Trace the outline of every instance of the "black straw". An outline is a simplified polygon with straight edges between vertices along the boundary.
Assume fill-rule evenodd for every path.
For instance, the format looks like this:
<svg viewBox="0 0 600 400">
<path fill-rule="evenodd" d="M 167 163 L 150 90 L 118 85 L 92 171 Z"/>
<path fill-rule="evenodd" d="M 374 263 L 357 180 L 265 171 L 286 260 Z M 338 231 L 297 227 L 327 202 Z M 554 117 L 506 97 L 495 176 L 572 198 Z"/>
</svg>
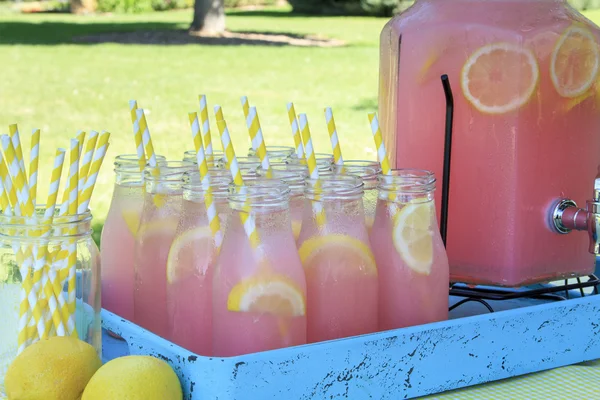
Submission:
<svg viewBox="0 0 600 400">
<path fill-rule="evenodd" d="M 448 77 L 445 73 L 441 78 L 445 96 L 446 104 L 445 127 L 444 154 L 442 186 L 441 218 L 440 225 L 440 233 L 444 244 L 446 247 L 448 217 L 448 210 L 450 183 L 451 154 L 452 144 L 453 118 L 454 104 L 452 91 Z"/>
</svg>

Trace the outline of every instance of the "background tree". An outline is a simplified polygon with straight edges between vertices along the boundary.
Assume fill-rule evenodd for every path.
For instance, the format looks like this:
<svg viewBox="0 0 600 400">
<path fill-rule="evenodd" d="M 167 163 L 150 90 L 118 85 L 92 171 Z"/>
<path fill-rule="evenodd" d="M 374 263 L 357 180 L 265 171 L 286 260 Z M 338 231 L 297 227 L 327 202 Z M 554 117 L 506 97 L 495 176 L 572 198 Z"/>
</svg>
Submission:
<svg viewBox="0 0 600 400">
<path fill-rule="evenodd" d="M 224 0 L 196 0 L 194 7 L 194 18 L 189 30 L 194 33 L 211 34 L 216 34 L 223 33 L 225 30 Z"/>
</svg>

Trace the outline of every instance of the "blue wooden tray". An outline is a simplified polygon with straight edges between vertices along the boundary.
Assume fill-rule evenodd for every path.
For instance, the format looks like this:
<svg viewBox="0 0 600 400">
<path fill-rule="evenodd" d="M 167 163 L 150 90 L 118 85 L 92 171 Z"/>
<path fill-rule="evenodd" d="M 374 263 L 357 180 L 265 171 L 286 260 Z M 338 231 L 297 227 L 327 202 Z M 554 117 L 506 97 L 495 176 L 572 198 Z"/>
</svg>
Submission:
<svg viewBox="0 0 600 400">
<path fill-rule="evenodd" d="M 153 355 L 168 361 L 180 378 L 186 399 L 202 400 L 333 399 L 337 398 L 364 399 L 388 399 L 411 398 L 600 358 L 600 295 L 581 296 L 578 291 L 572 291 L 570 300 L 548 302 L 540 300 L 526 299 L 489 302 L 497 312 L 491 313 L 480 303 L 467 303 L 453 310 L 449 321 L 349 338 L 229 358 L 202 357 L 185 350 L 103 309 L 103 361 L 127 354 Z M 451 305 L 463 299 L 451 296 Z"/>
</svg>

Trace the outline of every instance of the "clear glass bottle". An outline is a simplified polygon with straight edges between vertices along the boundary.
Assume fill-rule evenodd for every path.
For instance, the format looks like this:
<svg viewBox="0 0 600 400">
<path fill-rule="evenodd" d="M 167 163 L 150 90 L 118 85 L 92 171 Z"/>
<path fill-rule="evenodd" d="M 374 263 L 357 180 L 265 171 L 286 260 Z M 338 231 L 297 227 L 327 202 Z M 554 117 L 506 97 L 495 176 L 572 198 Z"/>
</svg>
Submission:
<svg viewBox="0 0 600 400">
<path fill-rule="evenodd" d="M 364 224 L 363 191 L 363 184 L 360 178 L 352 175 L 332 175 L 320 177 L 318 180 L 306 179 L 304 216 L 298 243 L 300 258 L 306 274 L 307 288 L 307 342 L 316 342 L 375 332 L 378 328 L 377 311 L 378 272 L 374 257 L 370 247 L 368 233 Z"/>
<path fill-rule="evenodd" d="M 420 170 L 401 169 L 393 170 L 391 175 L 379 175 L 379 197 L 374 224 L 370 236 L 371 244 L 377 263 L 379 275 L 379 330 L 393 329 L 445 320 L 448 318 L 449 272 L 448 258 L 440 235 L 435 211 L 434 194 L 436 180 L 432 172 Z"/>
<path fill-rule="evenodd" d="M 306 286 L 304 272 L 298 256 L 290 221 L 289 200 L 290 188 L 281 180 L 258 178 L 246 179 L 243 186 L 231 185 L 229 200 L 231 210 L 222 248 L 214 271 L 213 288 L 213 355 L 219 357 L 233 356 L 297 345 L 306 344 Z"/>
<path fill-rule="evenodd" d="M 344 160 L 344 166 L 333 165 L 333 172 L 340 174 L 350 174 L 358 176 L 361 178 L 364 184 L 364 190 L 363 201 L 365 216 L 365 222 L 369 233 L 372 228 L 374 220 L 376 207 L 378 196 L 378 192 L 377 188 L 378 182 L 378 176 L 381 172 L 381 168 L 379 163 L 375 161 L 355 160 Z"/>
<path fill-rule="evenodd" d="M 44 208 L 40 205 L 36 211 L 36 217 L 30 218 L 0 215 L 0 392 L 2 392 L 4 377 L 10 364 L 20 350 L 44 337 L 76 335 L 82 340 L 92 345 L 101 357 L 101 322 L 100 253 L 92 237 L 90 212 L 69 216 L 55 216 L 52 221 L 44 217 Z M 20 308 L 23 304 L 27 305 L 25 313 L 20 314 Z M 42 317 L 37 321 L 35 311 L 39 311 Z M 72 253 L 77 256 L 73 263 Z"/>
<path fill-rule="evenodd" d="M 334 158 L 333 154 L 323 153 L 315 153 L 316 162 L 318 167 L 319 171 L 329 171 L 333 168 Z M 301 159 L 297 158 L 290 158 L 287 162 L 291 164 L 296 164 L 307 165 L 306 159 Z"/>
<path fill-rule="evenodd" d="M 134 321 L 133 299 L 134 289 L 134 247 L 144 201 L 143 172 L 140 171 L 137 154 L 125 154 L 116 156 L 114 164 L 115 181 L 112 198 L 108 213 L 102 230 L 100 250 L 103 262 L 102 281 L 103 308 L 131 321 Z M 165 162 L 164 156 L 156 156 L 159 162 Z"/>
<path fill-rule="evenodd" d="M 167 262 L 167 304 L 169 331 L 167 339 L 199 355 L 208 356 L 212 355 L 212 289 L 213 269 L 218 253 L 218 246 L 222 241 L 227 216 L 229 211 L 228 198 L 231 176 L 229 171 L 221 170 L 222 174 L 210 176 L 210 185 L 212 200 L 221 229 L 218 238 L 214 236 L 210 226 L 210 221 L 206 208 L 207 191 L 202 183 L 198 172 L 186 173 L 184 177 L 182 206 L 175 238 L 172 243 Z"/>
<path fill-rule="evenodd" d="M 168 337 L 168 320 L 167 315 L 166 292 L 167 261 L 171 245 L 175 236 L 181 212 L 184 174 L 197 168 L 195 164 L 181 161 L 168 161 L 157 167 L 147 167 L 144 172 L 145 190 L 143 207 L 135 247 L 135 263 L 134 319 L 137 324 L 162 337 Z"/>
<path fill-rule="evenodd" d="M 290 201 L 289 199 L 292 228 L 294 234 L 294 238 L 297 240 L 300 234 L 304 209 L 304 186 L 305 179 L 308 175 L 308 166 L 300 164 L 275 163 L 270 165 L 273 171 L 273 178 L 284 181 L 290 187 Z M 260 168 L 257 170 L 258 176 L 266 176 L 266 171 Z"/>
<path fill-rule="evenodd" d="M 289 161 L 297 158 L 296 152 L 293 147 L 285 146 L 266 146 L 267 154 L 270 162 L 275 163 L 280 163 Z M 253 148 L 249 148 L 248 153 L 249 156 L 257 157 L 257 153 Z"/>
<path fill-rule="evenodd" d="M 206 158 L 209 168 L 223 168 L 225 161 L 225 157 L 223 152 L 218 150 L 217 151 L 213 150 L 212 159 L 207 154 Z M 197 163 L 197 152 L 194 150 L 189 150 L 184 152 L 183 161 L 194 163 Z"/>
</svg>

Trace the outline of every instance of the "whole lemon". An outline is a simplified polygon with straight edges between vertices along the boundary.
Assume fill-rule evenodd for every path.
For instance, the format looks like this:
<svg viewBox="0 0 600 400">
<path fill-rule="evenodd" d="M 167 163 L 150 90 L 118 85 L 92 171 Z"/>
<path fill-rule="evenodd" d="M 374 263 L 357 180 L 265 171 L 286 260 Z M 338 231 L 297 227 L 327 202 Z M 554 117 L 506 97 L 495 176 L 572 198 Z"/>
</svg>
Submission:
<svg viewBox="0 0 600 400">
<path fill-rule="evenodd" d="M 74 337 L 53 337 L 46 340 L 42 340 L 26 348 L 22 353 L 17 356 L 8 369 L 5 378 L 5 389 L 9 400 L 79 400 L 84 389 L 91 377 L 102 365 L 94 347 Z"/>
<path fill-rule="evenodd" d="M 166 362 L 150 356 L 126 356 L 111 360 L 99 369 L 89 382 L 83 393 L 82 400 L 182 400 L 183 396 L 181 387 L 178 377 L 172 369 Z"/>
</svg>

